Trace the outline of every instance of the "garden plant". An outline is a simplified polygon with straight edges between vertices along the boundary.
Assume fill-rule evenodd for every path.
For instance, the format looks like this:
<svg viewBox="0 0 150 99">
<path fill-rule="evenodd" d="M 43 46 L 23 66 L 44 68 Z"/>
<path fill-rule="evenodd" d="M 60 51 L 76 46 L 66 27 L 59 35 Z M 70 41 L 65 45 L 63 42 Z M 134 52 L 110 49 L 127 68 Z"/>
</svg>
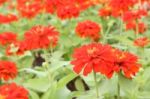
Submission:
<svg viewBox="0 0 150 99">
<path fill-rule="evenodd" d="M 0 0 L 0 99 L 150 99 L 150 0 Z"/>
</svg>

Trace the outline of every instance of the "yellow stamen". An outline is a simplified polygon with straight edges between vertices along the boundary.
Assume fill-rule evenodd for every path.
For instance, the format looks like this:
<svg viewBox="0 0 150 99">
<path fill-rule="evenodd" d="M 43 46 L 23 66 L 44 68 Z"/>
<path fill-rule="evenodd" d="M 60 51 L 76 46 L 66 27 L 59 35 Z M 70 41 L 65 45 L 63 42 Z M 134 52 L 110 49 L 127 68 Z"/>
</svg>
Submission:
<svg viewBox="0 0 150 99">
<path fill-rule="evenodd" d="M 87 50 L 88 54 L 92 54 L 98 49 L 94 47 L 92 48 Z"/>
</svg>

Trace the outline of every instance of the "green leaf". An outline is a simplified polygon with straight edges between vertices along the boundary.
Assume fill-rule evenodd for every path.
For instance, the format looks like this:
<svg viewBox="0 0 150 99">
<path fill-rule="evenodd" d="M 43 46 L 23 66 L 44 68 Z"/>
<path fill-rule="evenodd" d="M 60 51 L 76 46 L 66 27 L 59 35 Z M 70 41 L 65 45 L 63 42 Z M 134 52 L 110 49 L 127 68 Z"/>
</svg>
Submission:
<svg viewBox="0 0 150 99">
<path fill-rule="evenodd" d="M 138 97 L 138 99 L 149 99 L 150 97 L 150 92 L 145 91 L 143 92 L 139 92 Z"/>
<path fill-rule="evenodd" d="M 84 85 L 81 78 L 77 78 L 75 82 L 76 89 L 79 91 L 84 91 L 85 90 Z"/>
<path fill-rule="evenodd" d="M 41 99 L 56 99 L 55 96 L 57 88 L 57 82 L 54 82 L 51 87 L 46 91 L 48 92 L 45 92 Z"/>
<path fill-rule="evenodd" d="M 137 95 L 138 89 L 138 84 L 131 79 L 128 79 L 123 76 L 124 75 L 119 75 L 119 83 L 121 91 L 121 93 L 124 97 L 125 96 L 129 98 L 130 97 L 132 99 L 137 99 L 137 97 L 138 93 Z"/>
<path fill-rule="evenodd" d="M 36 92 L 29 90 L 29 92 L 31 99 L 40 99 L 40 98 Z"/>
<path fill-rule="evenodd" d="M 38 78 L 30 79 L 25 83 L 23 85 L 28 88 L 39 92 L 46 92 L 50 87 L 52 82 L 46 77 L 42 77 L 44 78 Z"/>
<path fill-rule="evenodd" d="M 48 74 L 46 73 L 48 72 L 38 71 L 34 69 L 28 68 L 24 68 L 19 70 L 21 72 L 25 72 L 34 74 L 39 77 L 44 77 Z"/>
<path fill-rule="evenodd" d="M 76 77 L 78 76 L 74 73 L 71 73 L 69 74 L 58 81 L 58 89 L 62 88 L 63 87 L 70 81 Z"/>
</svg>

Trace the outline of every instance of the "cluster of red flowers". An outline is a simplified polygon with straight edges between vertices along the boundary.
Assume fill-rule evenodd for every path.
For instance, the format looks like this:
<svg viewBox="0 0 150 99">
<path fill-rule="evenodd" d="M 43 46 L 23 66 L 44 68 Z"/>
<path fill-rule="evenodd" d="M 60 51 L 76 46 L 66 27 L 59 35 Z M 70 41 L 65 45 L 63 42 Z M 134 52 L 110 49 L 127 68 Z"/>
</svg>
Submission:
<svg viewBox="0 0 150 99">
<path fill-rule="evenodd" d="M 29 19 L 36 16 L 36 15 L 40 13 L 43 7 L 42 6 L 42 0 L 17 0 L 17 8 L 20 13 L 23 17 L 29 18 Z"/>
<path fill-rule="evenodd" d="M 17 75 L 17 68 L 15 64 L 15 63 L 8 61 L 0 61 L 0 81 L 2 79 L 8 81 L 6 80 L 14 79 Z"/>
<path fill-rule="evenodd" d="M 145 32 L 146 28 L 145 24 L 144 23 L 139 21 L 143 16 L 147 16 L 147 14 L 146 10 L 140 10 L 136 11 L 129 11 L 125 12 L 123 16 L 123 20 L 126 24 L 126 28 L 127 30 L 132 29 L 137 33 L 141 33 Z"/>
<path fill-rule="evenodd" d="M 110 1 L 106 2 L 105 7 L 104 6 L 101 10 L 100 8 L 99 15 L 102 16 L 110 16 L 111 15 L 115 17 L 121 16 L 123 13 L 127 11 L 137 3 L 137 0 L 108 0 Z"/>
<path fill-rule="evenodd" d="M 28 91 L 24 88 L 23 87 L 16 84 L 14 83 L 10 83 L 12 84 L 7 84 L 0 86 L 0 99 L 29 99 L 28 96 Z"/>
<path fill-rule="evenodd" d="M 1 33 L 0 36 L 0 45 L 4 45 L 12 43 L 16 41 L 17 40 L 17 36 L 16 33 L 8 32 L 3 32 L 5 33 Z"/>
<path fill-rule="evenodd" d="M 23 17 L 30 19 L 33 18 L 39 14 L 43 12 L 47 12 L 51 14 L 53 14 L 55 11 L 57 15 L 60 19 L 68 19 L 78 17 L 81 11 L 87 9 L 87 8 L 96 4 L 98 4 L 103 2 L 105 1 L 99 0 L 16 0 L 16 1 L 15 5 L 16 4 L 14 8 L 18 11 L 22 18 Z M 9 20 L 7 16 L 0 17 L 0 23 L 6 23 L 5 21 L 10 22 L 14 21 L 18 18 L 14 15 L 10 18 L 9 16 Z M 1 4 L 5 3 L 8 0 L 1 0 L 0 3 Z M 1 21 L 2 19 L 2 22 Z"/>
<path fill-rule="evenodd" d="M 84 37 L 88 37 L 94 40 L 98 40 L 100 38 L 100 34 L 99 33 L 101 30 L 100 26 L 96 23 L 89 20 L 85 20 L 87 21 L 79 22 L 76 28 L 76 32 L 79 36 Z"/>
<path fill-rule="evenodd" d="M 94 72 L 103 74 L 107 76 L 107 78 L 111 78 L 114 72 L 118 72 L 122 71 L 126 78 L 131 78 L 139 71 L 140 65 L 138 62 L 138 58 L 134 54 L 127 52 L 121 51 L 117 49 L 112 48 L 110 45 L 105 45 L 98 43 L 93 43 L 91 44 L 82 46 L 82 47 L 76 49 L 73 55 L 74 60 L 70 63 L 74 65 L 74 66 L 73 70 L 79 74 L 83 69 L 83 75 L 87 75 L 91 72 L 93 71 Z"/>
<path fill-rule="evenodd" d="M 139 5 L 139 1 L 140 0 L 109 0 L 111 1 L 107 2 L 105 6 L 107 7 L 102 7 L 104 8 L 100 9 L 99 14 L 101 16 L 108 16 L 121 17 L 123 21 L 124 21 L 126 25 L 126 29 L 129 30 L 133 30 L 137 32 L 135 33 L 141 33 L 145 32 L 146 28 L 146 25 L 142 22 L 140 22 L 140 19 L 143 17 L 148 16 L 147 10 L 148 9 L 141 7 L 146 5 L 144 5 L 145 1 L 146 3 L 149 1 L 145 0 L 141 0 L 141 5 Z M 136 8 L 133 6 L 137 6 L 138 4 L 139 6 L 138 9 L 134 9 Z"/>
<path fill-rule="evenodd" d="M 30 29 L 31 30 L 26 31 L 24 35 L 24 39 L 21 41 L 17 41 L 13 43 L 16 48 L 18 48 L 17 52 L 15 53 L 19 54 L 23 54 L 24 51 L 30 50 L 47 48 L 49 47 L 54 48 L 57 44 L 59 34 L 53 26 L 44 26 L 38 25 L 40 26 L 35 26 Z M 8 47 L 6 51 L 8 55 L 10 55 L 14 53 L 12 52 L 11 51 L 11 45 L 9 46 Z M 6 43 L 5 39 L 3 42 L 5 41 Z"/>
</svg>

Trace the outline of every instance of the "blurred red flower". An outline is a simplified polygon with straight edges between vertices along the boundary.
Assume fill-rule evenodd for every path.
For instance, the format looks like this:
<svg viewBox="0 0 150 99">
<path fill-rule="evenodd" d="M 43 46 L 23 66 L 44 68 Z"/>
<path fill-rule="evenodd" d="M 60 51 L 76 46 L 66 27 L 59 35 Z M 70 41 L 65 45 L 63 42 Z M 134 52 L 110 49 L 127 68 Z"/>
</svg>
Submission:
<svg viewBox="0 0 150 99">
<path fill-rule="evenodd" d="M 57 16 L 61 19 L 69 19 L 78 17 L 80 12 L 79 7 L 78 9 L 77 5 L 74 5 L 76 4 L 72 1 L 65 1 L 64 3 L 63 1 L 61 5 L 60 3 L 57 7 Z"/>
<path fill-rule="evenodd" d="M 15 42 L 17 37 L 17 35 L 15 33 L 11 32 L 4 32 L 0 34 L 0 44 L 3 45 L 9 44 Z"/>
<path fill-rule="evenodd" d="M 138 57 L 135 55 L 129 52 L 125 52 L 118 50 L 113 50 L 114 56 L 115 56 L 114 59 L 115 59 L 114 64 L 115 69 L 113 72 L 112 70 L 112 74 L 114 71 L 117 72 L 118 72 L 122 71 L 124 76 L 128 78 L 132 78 L 134 75 L 135 77 L 135 75 L 139 70 L 141 65 L 138 63 Z"/>
<path fill-rule="evenodd" d="M 94 40 L 98 40 L 100 38 L 100 34 L 99 33 L 101 30 L 100 25 L 95 22 L 89 21 L 91 20 L 87 20 L 82 22 L 81 23 L 80 21 L 76 27 L 76 32 L 79 36 L 84 37 L 88 37 Z"/>
<path fill-rule="evenodd" d="M 26 18 L 30 18 L 29 19 L 34 17 L 38 14 L 43 10 L 43 5 L 42 0 L 32 0 L 34 1 L 28 0 L 29 1 L 25 0 L 17 0 L 17 8 L 19 12 L 21 15 L 22 16 Z"/>
<path fill-rule="evenodd" d="M 25 38 L 24 42 L 26 42 L 27 46 L 26 50 L 27 49 L 29 50 L 43 48 L 54 47 L 56 46 L 58 39 L 58 34 L 59 36 L 58 30 L 57 32 L 53 26 L 44 26 L 38 25 L 40 26 L 35 26 L 31 28 L 31 29 L 26 32 L 25 32 L 24 36 Z"/>
<path fill-rule="evenodd" d="M 57 0 L 45 0 L 45 4 L 44 4 L 46 12 L 50 13 L 50 14 L 54 13 L 57 7 L 57 3 L 55 3 L 59 1 Z"/>
<path fill-rule="evenodd" d="M 0 14 L 0 24 L 5 24 L 13 22 L 18 20 L 17 16 L 13 14 L 10 14 L 6 15 Z"/>
<path fill-rule="evenodd" d="M 133 21 L 126 23 L 126 30 L 136 30 L 136 23 Z"/>
<path fill-rule="evenodd" d="M 0 0 L 0 5 L 1 5 L 7 1 L 8 0 Z"/>
<path fill-rule="evenodd" d="M 70 63 L 74 65 L 73 69 L 78 75 L 83 69 L 83 75 L 87 76 L 87 75 L 93 71 L 99 73 L 103 74 L 107 76 L 109 78 L 111 77 L 110 73 L 112 69 L 111 67 L 114 66 L 113 63 L 112 51 L 110 50 L 112 50 L 111 46 L 107 45 L 103 45 L 99 43 L 93 43 L 91 44 L 82 46 L 82 47 L 75 49 L 73 56 L 74 60 Z"/>
<path fill-rule="evenodd" d="M 139 38 L 135 40 L 134 41 L 134 45 L 140 47 L 144 47 L 150 43 L 150 40 L 146 37 L 141 37 L 143 38 Z"/>
<path fill-rule="evenodd" d="M 24 88 L 21 86 L 16 85 L 15 83 L 12 83 L 10 84 L 1 85 L 0 88 L 0 97 L 2 97 L 2 99 L 29 99 L 28 96 L 28 91 Z"/>
<path fill-rule="evenodd" d="M 107 8 L 101 8 L 99 11 L 99 16 L 104 17 L 112 15 L 111 14 L 111 9 L 106 7 Z"/>
<path fill-rule="evenodd" d="M 142 18 L 143 17 L 148 15 L 146 10 L 140 9 L 136 11 L 126 11 L 123 15 L 123 21 L 126 22 L 137 21 L 137 20 Z"/>
<path fill-rule="evenodd" d="M 27 49 L 28 47 L 28 43 L 24 40 L 22 41 L 17 41 L 10 45 L 6 48 L 6 55 L 9 55 L 7 56 L 12 55 L 17 55 L 15 54 L 20 55 L 25 54 L 23 53 L 29 49 Z M 11 50 L 15 48 L 17 50 L 13 50 L 13 51 Z"/>
<path fill-rule="evenodd" d="M 110 0 L 109 5 L 111 7 L 112 13 L 115 17 L 117 15 L 121 15 L 125 12 L 128 11 L 130 7 L 134 6 L 137 2 L 137 0 Z"/>
<path fill-rule="evenodd" d="M 126 23 L 126 29 L 129 30 L 134 30 L 136 34 L 137 32 L 139 34 L 140 33 L 144 33 L 146 30 L 146 26 L 143 22 L 139 23 L 134 22 L 136 21 L 133 21 Z M 136 24 L 137 24 L 137 25 L 136 26 Z"/>
<path fill-rule="evenodd" d="M 17 68 L 15 63 L 8 61 L 2 61 L 1 59 L 0 64 L 0 79 L 2 79 L 6 80 L 6 81 L 10 79 L 14 79 L 17 75 Z"/>
<path fill-rule="evenodd" d="M 141 22 L 142 23 L 138 23 L 138 33 L 144 33 L 145 32 L 147 27 L 146 27 L 145 23 Z"/>
</svg>

